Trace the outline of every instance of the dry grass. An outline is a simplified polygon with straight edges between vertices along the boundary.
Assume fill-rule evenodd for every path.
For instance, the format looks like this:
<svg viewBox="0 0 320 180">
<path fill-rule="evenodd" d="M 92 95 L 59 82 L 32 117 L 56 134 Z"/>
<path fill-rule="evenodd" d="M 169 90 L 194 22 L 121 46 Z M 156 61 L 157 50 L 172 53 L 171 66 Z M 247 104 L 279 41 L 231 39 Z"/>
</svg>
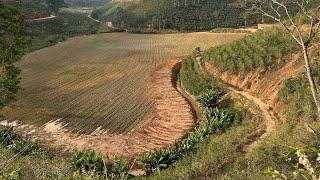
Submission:
<svg viewBox="0 0 320 180">
<path fill-rule="evenodd" d="M 22 76 L 22 85 L 23 89 L 20 93 L 16 102 L 4 109 L 0 113 L 5 119 L 22 121 L 24 123 L 36 124 L 40 125 L 52 120 L 60 119 L 67 124 L 66 128 L 74 132 L 89 133 L 101 126 L 111 133 L 123 133 L 128 132 L 155 110 L 153 101 L 147 91 L 147 82 L 150 74 L 156 66 L 167 60 L 174 59 L 190 54 L 195 47 L 199 46 L 204 49 L 230 41 L 245 36 L 241 34 L 225 34 L 203 33 L 156 35 L 143 35 L 119 33 L 78 37 L 52 47 L 43 49 L 26 55 L 19 64 L 23 71 Z"/>
</svg>

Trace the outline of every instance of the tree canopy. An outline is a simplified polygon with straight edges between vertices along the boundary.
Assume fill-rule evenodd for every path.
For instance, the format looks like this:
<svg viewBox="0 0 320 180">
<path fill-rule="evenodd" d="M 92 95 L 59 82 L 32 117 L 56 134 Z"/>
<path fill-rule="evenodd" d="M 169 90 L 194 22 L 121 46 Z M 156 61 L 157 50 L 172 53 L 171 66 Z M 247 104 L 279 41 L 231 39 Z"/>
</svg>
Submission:
<svg viewBox="0 0 320 180">
<path fill-rule="evenodd" d="M 24 52 L 24 47 L 26 46 L 27 42 L 25 34 L 25 23 L 23 18 L 19 11 L 11 7 L 7 7 L 0 3 L 0 64 L 0 108 L 2 108 L 9 103 L 15 99 L 17 93 L 20 88 L 20 69 L 15 66 L 15 61 L 16 62 L 20 59 Z"/>
</svg>

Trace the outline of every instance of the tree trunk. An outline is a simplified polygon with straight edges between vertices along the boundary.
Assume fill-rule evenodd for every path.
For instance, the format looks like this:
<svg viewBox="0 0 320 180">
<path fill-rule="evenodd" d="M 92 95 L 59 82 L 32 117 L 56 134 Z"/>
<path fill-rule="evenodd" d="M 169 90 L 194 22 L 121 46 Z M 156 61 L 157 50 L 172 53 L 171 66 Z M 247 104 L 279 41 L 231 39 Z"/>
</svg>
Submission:
<svg viewBox="0 0 320 180">
<path fill-rule="evenodd" d="M 320 101 L 319 94 L 313 75 L 312 77 L 312 72 L 310 59 L 308 54 L 308 50 L 306 46 L 303 45 L 303 52 L 305 63 L 308 79 L 310 84 L 310 88 L 315 102 L 317 108 L 318 116 L 320 115 Z"/>
</svg>

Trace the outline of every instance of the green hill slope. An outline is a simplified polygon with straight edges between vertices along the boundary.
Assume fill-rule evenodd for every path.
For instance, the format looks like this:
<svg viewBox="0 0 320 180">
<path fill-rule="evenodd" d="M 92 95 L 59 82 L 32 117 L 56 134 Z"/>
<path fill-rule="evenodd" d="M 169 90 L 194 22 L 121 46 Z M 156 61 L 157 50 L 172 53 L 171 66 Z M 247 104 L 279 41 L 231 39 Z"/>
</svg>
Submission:
<svg viewBox="0 0 320 180">
<path fill-rule="evenodd" d="M 97 7 L 102 6 L 111 1 L 109 0 L 65 0 L 66 3 L 71 7 Z"/>
<path fill-rule="evenodd" d="M 45 17 L 49 16 L 51 12 L 50 11 L 46 2 L 47 1 L 37 0 L 25 0 L 21 1 L 11 0 L 5 0 L 1 3 L 3 3 L 6 5 L 12 6 L 16 6 L 20 9 L 22 14 L 28 19 L 33 19 Z"/>
<path fill-rule="evenodd" d="M 112 21 L 117 26 L 140 28 L 168 29 L 189 30 L 207 30 L 219 27 L 238 27 L 247 25 L 251 25 L 259 21 L 258 16 L 249 16 L 246 11 L 246 5 L 245 1 L 233 0 L 226 0 L 224 1 L 218 0 L 141 0 L 139 1 L 114 1 L 93 12 L 93 17 L 106 21 Z"/>
</svg>

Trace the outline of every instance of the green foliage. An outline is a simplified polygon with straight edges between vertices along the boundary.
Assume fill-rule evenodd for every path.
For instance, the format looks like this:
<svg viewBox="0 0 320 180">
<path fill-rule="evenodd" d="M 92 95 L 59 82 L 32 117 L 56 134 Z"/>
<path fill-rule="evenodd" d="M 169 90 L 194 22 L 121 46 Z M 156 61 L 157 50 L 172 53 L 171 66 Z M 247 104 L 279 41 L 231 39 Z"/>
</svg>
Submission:
<svg viewBox="0 0 320 180">
<path fill-rule="evenodd" d="M 48 5 L 49 10 L 55 13 L 57 13 L 58 12 L 60 8 L 65 7 L 67 7 L 67 5 L 64 0 L 46 0 L 46 2 Z"/>
<path fill-rule="evenodd" d="M 28 47 L 28 51 L 32 51 L 53 45 L 63 41 L 70 37 L 89 34 L 93 34 L 97 32 L 100 26 L 100 24 L 88 18 L 87 14 L 78 12 L 73 12 L 63 9 L 61 9 L 57 14 L 57 18 L 49 21 L 30 22 L 27 27 L 27 34 L 31 39 L 32 45 Z"/>
<path fill-rule="evenodd" d="M 23 168 L 19 167 L 19 168 L 10 172 L 5 171 L 1 171 L 0 174 L 0 179 L 7 180 L 18 180 L 22 179 L 23 175 L 24 175 L 23 170 Z"/>
<path fill-rule="evenodd" d="M 195 60 L 195 55 L 191 55 L 182 61 L 182 66 L 180 71 L 180 75 L 181 81 L 185 89 L 192 94 L 196 95 L 196 96 L 200 95 L 203 91 L 211 87 L 215 80 L 203 72 L 199 71 L 196 70 L 194 62 Z"/>
<path fill-rule="evenodd" d="M 246 30 L 242 30 L 231 28 L 216 28 L 212 30 L 210 30 L 210 32 L 215 33 L 251 33 L 251 32 Z"/>
<path fill-rule="evenodd" d="M 239 73 L 243 73 L 260 69 L 266 70 L 271 67 L 284 62 L 283 58 L 298 49 L 298 45 L 291 37 L 287 32 L 281 28 L 276 27 L 274 28 L 265 30 L 261 30 L 251 35 L 237 41 L 231 43 L 216 47 L 211 48 L 204 53 L 204 59 L 208 60 L 214 67 L 218 68 L 222 72 L 226 71 L 234 74 Z"/>
<path fill-rule="evenodd" d="M 111 179 L 118 178 L 123 179 L 128 176 L 129 167 L 127 163 L 122 159 L 120 158 L 116 158 L 112 160 L 110 160 L 106 162 L 102 159 L 103 158 L 94 152 L 82 151 L 76 151 L 73 155 L 73 159 L 72 160 L 74 168 L 79 172 L 83 174 L 88 173 L 92 173 L 98 176 L 102 175 Z"/>
<path fill-rule="evenodd" d="M 234 116 L 221 109 L 216 108 L 214 109 L 210 109 L 206 114 L 206 119 L 205 123 L 199 125 L 192 130 L 185 139 L 178 143 L 173 147 L 169 147 L 151 152 L 145 153 L 141 161 L 145 168 L 147 175 L 149 175 L 155 172 L 160 172 L 160 170 L 165 169 L 175 163 L 189 152 L 194 150 L 198 148 L 198 144 L 204 141 L 208 137 L 218 131 L 220 132 L 231 126 Z"/>
<path fill-rule="evenodd" d="M 284 82 L 278 94 L 277 99 L 280 103 L 286 104 L 286 109 L 285 113 L 288 121 L 293 121 L 297 122 L 302 120 L 307 121 L 313 121 L 317 120 L 317 113 L 316 106 L 313 100 L 313 96 L 312 96 L 308 79 L 305 73 L 301 73 L 301 74 L 295 77 L 289 79 Z M 320 70 L 320 62 L 315 62 L 312 66 L 314 76 L 317 81 L 317 84 L 319 84 Z"/>
<path fill-rule="evenodd" d="M 106 3 L 110 1 L 111 0 L 88 0 L 90 1 L 86 0 L 65 0 L 65 1 L 69 6 L 74 7 L 96 7 L 105 5 Z"/>
<path fill-rule="evenodd" d="M 0 145 L 7 146 L 11 145 L 13 142 L 13 141 L 17 139 L 17 134 L 14 132 L 12 127 L 10 128 L 1 128 L 0 131 Z"/>
<path fill-rule="evenodd" d="M 0 59 L 1 63 L 0 80 L 0 108 L 2 108 L 14 100 L 15 100 L 17 92 L 20 88 L 20 69 L 13 64 L 18 61 L 24 53 L 24 49 L 27 43 L 25 32 L 25 23 L 21 14 L 15 8 L 7 7 L 0 3 L 0 23 L 0 41 Z"/>
<path fill-rule="evenodd" d="M 97 18 L 108 21 L 113 21 L 116 26 L 124 26 L 128 28 L 150 28 L 159 30 L 164 29 L 193 30 L 208 30 L 220 27 L 236 27 L 254 24 L 261 19 L 256 15 L 251 15 L 246 12 L 247 2 L 232 0 L 225 1 L 215 0 L 174 0 L 176 1 L 168 0 L 143 0 L 136 2 L 115 2 L 109 3 L 104 7 L 93 12 L 94 16 Z"/>
<path fill-rule="evenodd" d="M 234 116 L 226 111 L 216 108 L 209 108 L 205 113 L 204 118 L 206 122 L 210 127 L 214 127 L 215 129 L 222 130 L 222 131 L 231 126 L 234 120 Z"/>
<path fill-rule="evenodd" d="M 8 146 L 7 146 L 9 150 L 10 150 L 15 153 L 19 153 L 21 155 L 29 155 L 31 156 L 36 154 L 39 153 L 40 148 L 37 144 L 33 142 L 29 139 L 25 140 L 19 139 L 17 139 L 11 142 L 13 143 L 11 144 Z"/>
<path fill-rule="evenodd" d="M 221 97 L 222 93 L 220 89 L 209 88 L 203 92 L 199 95 L 197 99 L 200 105 L 203 109 L 208 109 L 216 107 L 219 99 Z"/>
<path fill-rule="evenodd" d="M 98 172 L 103 172 L 104 168 L 104 164 L 103 159 L 94 152 L 80 151 L 76 151 L 73 155 L 73 165 L 75 168 L 77 170 L 81 172 L 89 171 Z"/>
<path fill-rule="evenodd" d="M 36 143 L 31 141 L 30 139 L 24 140 L 15 133 L 12 127 L 5 127 L 0 129 L 0 144 L 8 149 L 12 152 L 14 153 L 18 153 L 21 155 L 34 155 L 38 153 L 40 149 L 39 145 Z"/>
<path fill-rule="evenodd" d="M 270 176 L 275 179 L 297 179 L 301 178 L 306 179 L 318 179 L 317 176 L 320 177 L 320 173 L 318 164 L 320 161 L 320 146 L 316 145 L 317 146 L 312 146 L 301 148 L 290 148 L 292 149 L 288 152 L 287 152 L 282 155 L 281 159 L 285 160 L 286 163 L 292 167 L 291 172 L 286 174 L 282 173 L 281 172 L 270 167 L 269 167 L 264 171 L 264 175 L 266 176 Z"/>
</svg>

